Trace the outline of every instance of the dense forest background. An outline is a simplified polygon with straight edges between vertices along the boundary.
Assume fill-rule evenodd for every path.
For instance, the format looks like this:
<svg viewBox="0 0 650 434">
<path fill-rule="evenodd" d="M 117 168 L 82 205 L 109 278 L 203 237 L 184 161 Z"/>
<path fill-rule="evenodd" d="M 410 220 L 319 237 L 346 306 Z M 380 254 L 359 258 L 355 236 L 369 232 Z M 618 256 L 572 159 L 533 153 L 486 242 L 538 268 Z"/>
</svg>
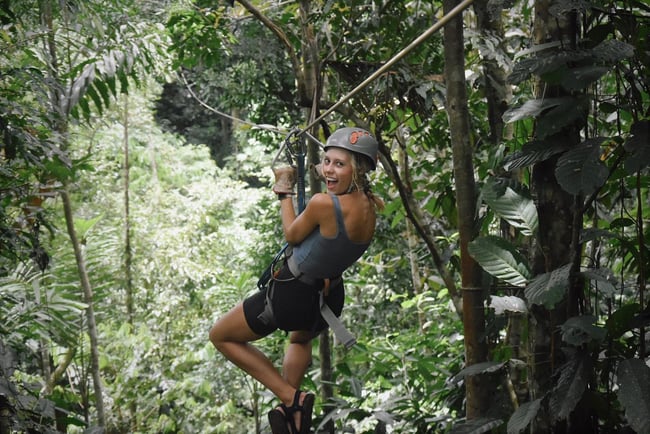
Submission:
<svg viewBox="0 0 650 434">
<path fill-rule="evenodd" d="M 380 141 L 380 165 L 372 180 L 375 192 L 387 202 L 372 247 L 347 274 L 344 319 L 359 341 L 347 351 L 326 332 L 315 343 L 314 360 L 304 387 L 318 391 L 315 426 L 321 433 L 650 433 L 650 321 L 648 224 L 650 145 L 650 7 L 645 0 L 513 0 L 373 1 L 0 0 L 0 433 L 267 433 L 266 413 L 274 404 L 274 397 L 216 353 L 206 336 L 213 321 L 256 288 L 256 281 L 283 243 L 276 202 L 271 192 L 271 161 L 292 131 L 308 132 L 322 142 L 339 126 L 357 125 L 371 130 Z M 261 348 L 279 362 L 286 337 L 281 332 L 260 342 Z M 307 164 L 318 160 L 318 144 L 306 141 Z M 322 188 L 310 175 L 308 193 Z"/>
</svg>

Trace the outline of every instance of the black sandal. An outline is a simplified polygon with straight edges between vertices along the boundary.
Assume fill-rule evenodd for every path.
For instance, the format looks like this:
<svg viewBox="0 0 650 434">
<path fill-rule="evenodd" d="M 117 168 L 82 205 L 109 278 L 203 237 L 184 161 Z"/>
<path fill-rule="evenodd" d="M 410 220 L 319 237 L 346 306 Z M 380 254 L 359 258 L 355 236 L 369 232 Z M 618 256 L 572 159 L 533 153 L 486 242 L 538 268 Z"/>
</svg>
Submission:
<svg viewBox="0 0 650 434">
<path fill-rule="evenodd" d="M 300 397 L 303 392 L 298 389 L 295 393 L 292 405 L 288 407 L 283 402 L 280 407 L 270 411 L 268 414 L 269 423 L 273 434 L 309 434 L 311 430 L 312 416 L 313 407 L 315 400 L 314 394 L 310 393 L 306 393 L 302 404 L 300 404 Z M 301 415 L 300 431 L 296 425 L 294 415 L 297 411 Z"/>
<path fill-rule="evenodd" d="M 277 408 L 272 410 L 267 414 L 272 433 L 273 434 L 292 434 L 289 430 L 287 418 L 285 414 L 280 408 Z"/>
</svg>

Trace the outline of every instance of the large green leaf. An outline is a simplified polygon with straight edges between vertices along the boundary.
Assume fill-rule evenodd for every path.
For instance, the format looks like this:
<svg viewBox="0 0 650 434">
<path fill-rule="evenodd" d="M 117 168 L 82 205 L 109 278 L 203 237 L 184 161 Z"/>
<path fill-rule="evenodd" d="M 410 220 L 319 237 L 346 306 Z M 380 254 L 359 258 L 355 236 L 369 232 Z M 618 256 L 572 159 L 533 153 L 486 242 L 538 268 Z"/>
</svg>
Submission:
<svg viewBox="0 0 650 434">
<path fill-rule="evenodd" d="M 638 433 L 650 433 L 650 369 L 642 359 L 630 359 L 620 362 L 617 371 L 618 397 L 624 408 L 626 416 L 631 427 Z"/>
<path fill-rule="evenodd" d="M 564 365 L 560 369 L 560 377 L 556 385 L 551 394 L 549 402 L 550 413 L 556 421 L 567 419 L 583 396 L 589 380 L 592 366 L 591 358 L 587 355 L 576 351 L 571 359 Z"/>
<path fill-rule="evenodd" d="M 608 72 L 609 72 L 610 67 L 593 65 L 588 65 L 564 70 L 558 84 L 568 90 L 580 90 L 585 88 Z"/>
<path fill-rule="evenodd" d="M 525 290 L 526 298 L 529 304 L 539 305 L 543 305 L 548 308 L 552 308 L 560 301 L 564 298 L 569 286 L 569 278 L 571 263 L 547 273 L 536 276 L 528 285 Z"/>
<path fill-rule="evenodd" d="M 617 278 L 609 268 L 591 268 L 583 271 L 582 274 L 586 279 L 592 280 L 594 285 L 600 293 L 604 294 L 607 298 L 613 296 L 616 292 L 616 287 L 618 283 Z"/>
<path fill-rule="evenodd" d="M 478 237 L 468 245 L 469 252 L 484 270 L 491 275 L 512 285 L 521 287 L 524 286 L 530 277 L 530 272 L 525 259 L 509 242 L 499 237 L 494 236 Z"/>
<path fill-rule="evenodd" d="M 587 116 L 589 109 L 589 99 L 585 97 L 567 97 L 558 99 L 560 103 L 551 107 L 537 118 L 536 132 L 536 136 L 541 139 L 552 136 L 562 131 L 567 126 L 576 124 L 583 125 Z"/>
<path fill-rule="evenodd" d="M 608 176 L 608 169 L 600 159 L 601 143 L 605 140 L 602 138 L 595 138 L 584 141 L 577 147 L 567 152 L 559 158 L 555 173 L 558 181 L 564 190 L 572 194 L 583 194 L 588 195 L 594 192 L 604 184 Z"/>
<path fill-rule="evenodd" d="M 595 316 L 587 315 L 580 315 L 568 319 L 560 327 L 563 341 L 570 345 L 579 346 L 594 341 L 602 341 L 605 337 L 607 330 L 596 325 L 597 318 Z"/>
<path fill-rule="evenodd" d="M 507 425 L 507 434 L 518 434 L 524 431 L 536 417 L 540 409 L 542 400 L 540 398 L 533 401 L 524 403 L 517 408 L 510 418 Z"/>
<path fill-rule="evenodd" d="M 455 375 L 452 381 L 455 382 L 459 382 L 468 376 L 480 375 L 481 374 L 498 372 L 500 370 L 506 365 L 506 362 L 481 362 L 469 366 L 461 370 L 459 373 Z"/>
<path fill-rule="evenodd" d="M 526 102 L 521 106 L 510 109 L 505 112 L 502 119 L 507 123 L 509 123 L 531 117 L 536 117 L 545 110 L 549 109 L 569 103 L 573 104 L 575 99 L 566 97 L 568 98 L 550 98 L 530 100 Z"/>
<path fill-rule="evenodd" d="M 515 152 L 504 159 L 504 169 L 508 171 L 518 168 L 530 166 L 539 162 L 545 161 L 555 155 L 563 152 L 567 150 L 567 147 L 561 142 L 551 142 L 544 140 L 534 140 L 523 145 L 522 150 Z"/>
<path fill-rule="evenodd" d="M 634 54 L 634 46 L 622 41 L 613 39 L 609 39 L 603 41 L 592 50 L 594 56 L 596 60 L 604 62 L 611 65 L 616 63 L 626 58 L 632 57 Z"/>
<path fill-rule="evenodd" d="M 482 190 L 482 195 L 483 199 L 497 215 L 505 220 L 514 227 L 521 230 L 522 234 L 529 236 L 535 235 L 538 225 L 538 218 L 536 206 L 531 198 L 514 190 L 503 178 L 488 178 Z"/>
<path fill-rule="evenodd" d="M 527 313 L 528 311 L 527 307 L 524 300 L 518 297 L 514 296 L 499 296 L 491 295 L 490 300 L 489 307 L 494 309 L 496 315 L 501 315 L 506 312 Z"/>
</svg>

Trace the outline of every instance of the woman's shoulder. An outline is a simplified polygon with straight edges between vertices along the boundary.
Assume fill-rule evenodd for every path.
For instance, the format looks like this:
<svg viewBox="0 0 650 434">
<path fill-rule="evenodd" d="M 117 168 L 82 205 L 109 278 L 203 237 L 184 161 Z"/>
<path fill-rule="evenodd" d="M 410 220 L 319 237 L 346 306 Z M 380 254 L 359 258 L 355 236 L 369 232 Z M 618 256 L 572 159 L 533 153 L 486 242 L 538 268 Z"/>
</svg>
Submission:
<svg viewBox="0 0 650 434">
<path fill-rule="evenodd" d="M 308 205 L 319 208 L 324 207 L 332 207 L 333 203 L 332 199 L 329 194 L 323 193 L 316 193 L 310 198 Z"/>
</svg>

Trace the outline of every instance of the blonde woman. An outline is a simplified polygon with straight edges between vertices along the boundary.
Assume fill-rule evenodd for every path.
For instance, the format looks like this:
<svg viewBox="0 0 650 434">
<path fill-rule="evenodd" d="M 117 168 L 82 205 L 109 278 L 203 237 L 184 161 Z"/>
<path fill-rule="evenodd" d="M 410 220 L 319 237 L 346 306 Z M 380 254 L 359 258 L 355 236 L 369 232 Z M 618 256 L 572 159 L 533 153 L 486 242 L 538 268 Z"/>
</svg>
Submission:
<svg viewBox="0 0 650 434">
<path fill-rule="evenodd" d="M 289 246 L 282 264 L 274 274 L 267 292 L 257 292 L 236 306 L 214 324 L 210 332 L 210 340 L 224 356 L 265 386 L 282 402 L 267 415 L 274 434 L 306 434 L 310 432 L 315 394 L 299 390 L 304 375 L 312 359 L 312 340 L 328 326 L 320 313 L 319 302 L 322 291 L 325 302 L 338 318 L 341 314 L 344 302 L 344 288 L 341 276 L 368 248 L 375 232 L 376 210 L 383 208 L 383 202 L 371 192 L 367 174 L 376 168 L 377 154 L 377 140 L 365 129 L 345 127 L 334 132 L 324 145 L 325 153 L 319 170 L 328 192 L 313 195 L 302 213 L 296 214 L 292 198 L 295 176 L 294 168 L 283 168 L 275 171 L 276 181 L 272 191 L 278 195 L 283 232 Z M 250 343 L 279 329 L 290 333 L 281 375 L 269 359 Z"/>
</svg>

